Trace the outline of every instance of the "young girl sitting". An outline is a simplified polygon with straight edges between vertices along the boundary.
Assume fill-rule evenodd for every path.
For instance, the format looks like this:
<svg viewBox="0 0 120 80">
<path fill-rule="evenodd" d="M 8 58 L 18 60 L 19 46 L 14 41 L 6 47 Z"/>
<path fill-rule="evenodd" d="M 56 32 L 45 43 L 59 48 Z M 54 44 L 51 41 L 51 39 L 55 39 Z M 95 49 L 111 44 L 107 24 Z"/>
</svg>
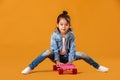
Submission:
<svg viewBox="0 0 120 80">
<path fill-rule="evenodd" d="M 47 58 L 49 58 L 53 61 L 58 65 L 67 64 L 72 64 L 73 62 L 73 61 L 82 59 L 86 62 L 91 65 L 95 68 L 97 69 L 97 71 L 103 72 L 107 72 L 109 69 L 105 67 L 100 65 L 89 56 L 86 53 L 82 52 L 76 52 L 75 39 L 74 35 L 71 28 L 71 19 L 69 15 L 68 16 L 67 11 L 63 11 L 63 13 L 58 16 L 57 19 L 57 25 L 56 29 L 53 33 L 51 37 L 51 43 L 50 41 L 51 45 L 51 50 L 46 50 L 40 54 L 37 58 L 30 63 L 28 67 L 25 68 L 22 72 L 22 74 L 27 74 L 31 72 L 37 65 Z"/>
</svg>

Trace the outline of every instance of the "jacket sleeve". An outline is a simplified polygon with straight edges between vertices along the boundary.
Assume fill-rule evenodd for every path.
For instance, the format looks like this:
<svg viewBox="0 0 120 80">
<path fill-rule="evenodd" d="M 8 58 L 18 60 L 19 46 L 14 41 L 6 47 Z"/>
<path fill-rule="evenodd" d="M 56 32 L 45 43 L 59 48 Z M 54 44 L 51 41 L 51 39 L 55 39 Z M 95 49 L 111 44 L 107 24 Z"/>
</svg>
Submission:
<svg viewBox="0 0 120 80">
<path fill-rule="evenodd" d="M 73 33 L 72 36 L 70 43 L 70 46 L 69 57 L 68 56 L 69 60 L 68 58 L 69 62 L 70 62 L 74 60 L 75 60 L 75 55 L 76 51 L 75 40 Z"/>
<path fill-rule="evenodd" d="M 56 35 L 55 37 L 55 33 L 53 33 L 51 37 L 51 40 L 50 44 L 51 50 L 54 55 L 54 60 L 59 60 L 59 51 L 57 43 L 55 39 Z"/>
</svg>

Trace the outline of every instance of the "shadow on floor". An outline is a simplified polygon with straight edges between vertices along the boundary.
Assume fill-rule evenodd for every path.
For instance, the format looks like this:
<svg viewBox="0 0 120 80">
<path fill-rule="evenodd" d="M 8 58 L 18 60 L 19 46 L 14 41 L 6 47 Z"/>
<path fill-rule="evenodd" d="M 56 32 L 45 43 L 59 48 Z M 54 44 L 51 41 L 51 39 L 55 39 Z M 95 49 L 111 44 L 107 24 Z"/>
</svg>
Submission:
<svg viewBox="0 0 120 80">
<path fill-rule="evenodd" d="M 54 72 L 58 73 L 58 71 L 48 70 L 40 70 L 38 71 L 33 71 L 29 74 L 39 73 L 46 72 Z M 64 74 L 66 74 L 77 75 L 75 74 L 73 74 L 70 72 L 65 71 Z M 78 72 L 77 74 L 81 74 L 85 72 Z"/>
</svg>

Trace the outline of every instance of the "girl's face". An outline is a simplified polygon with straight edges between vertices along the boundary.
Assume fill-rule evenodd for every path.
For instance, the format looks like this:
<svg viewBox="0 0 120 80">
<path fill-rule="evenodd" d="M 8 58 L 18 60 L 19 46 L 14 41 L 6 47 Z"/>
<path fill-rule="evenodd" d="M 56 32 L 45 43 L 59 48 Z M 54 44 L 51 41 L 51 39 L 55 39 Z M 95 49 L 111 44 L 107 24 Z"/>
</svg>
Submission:
<svg viewBox="0 0 120 80">
<path fill-rule="evenodd" d="M 70 28 L 70 24 L 65 20 L 67 19 L 61 18 L 58 24 L 57 25 L 58 28 L 61 34 L 66 34 L 69 28 Z"/>
</svg>

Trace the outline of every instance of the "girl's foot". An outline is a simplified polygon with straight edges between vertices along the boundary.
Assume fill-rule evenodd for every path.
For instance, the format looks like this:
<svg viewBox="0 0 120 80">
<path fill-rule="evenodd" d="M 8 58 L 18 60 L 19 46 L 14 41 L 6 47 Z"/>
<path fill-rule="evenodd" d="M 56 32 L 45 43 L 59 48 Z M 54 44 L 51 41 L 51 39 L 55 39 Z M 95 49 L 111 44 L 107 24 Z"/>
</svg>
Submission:
<svg viewBox="0 0 120 80">
<path fill-rule="evenodd" d="M 31 72 L 32 70 L 29 66 L 25 68 L 21 73 L 23 74 L 27 74 Z"/>
<path fill-rule="evenodd" d="M 99 69 L 98 67 L 97 71 L 104 72 L 108 72 L 109 70 L 109 68 L 103 66 L 99 66 Z"/>
</svg>

